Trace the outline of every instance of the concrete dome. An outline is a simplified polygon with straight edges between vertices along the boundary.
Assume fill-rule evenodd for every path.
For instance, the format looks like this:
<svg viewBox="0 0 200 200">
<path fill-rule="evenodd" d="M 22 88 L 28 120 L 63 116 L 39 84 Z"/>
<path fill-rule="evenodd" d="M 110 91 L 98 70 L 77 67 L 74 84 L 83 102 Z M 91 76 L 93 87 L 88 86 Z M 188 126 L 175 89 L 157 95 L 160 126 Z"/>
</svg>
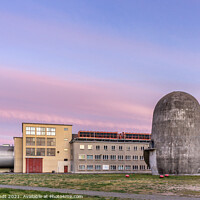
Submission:
<svg viewBox="0 0 200 200">
<path fill-rule="evenodd" d="M 200 106 L 198 102 L 194 97 L 187 93 L 178 91 L 170 93 L 163 97 L 157 104 L 154 110 L 152 126 L 152 143 L 156 150 L 156 156 L 158 172 L 161 174 L 169 173 L 170 174 L 195 174 L 200 173 L 200 111 Z"/>
</svg>

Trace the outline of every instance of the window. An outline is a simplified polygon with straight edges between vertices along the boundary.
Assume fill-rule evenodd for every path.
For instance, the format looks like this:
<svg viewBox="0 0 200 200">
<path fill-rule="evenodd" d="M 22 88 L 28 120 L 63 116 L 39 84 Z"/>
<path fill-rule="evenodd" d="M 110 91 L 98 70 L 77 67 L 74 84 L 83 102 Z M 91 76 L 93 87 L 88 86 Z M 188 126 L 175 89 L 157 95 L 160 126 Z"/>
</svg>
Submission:
<svg viewBox="0 0 200 200">
<path fill-rule="evenodd" d="M 109 170 L 109 165 L 103 165 L 102 169 L 103 167 L 103 170 Z"/>
<path fill-rule="evenodd" d="M 147 166 L 147 169 L 150 170 L 151 169 L 150 166 Z"/>
<path fill-rule="evenodd" d="M 68 131 L 68 128 L 64 128 L 64 131 Z"/>
<path fill-rule="evenodd" d="M 118 155 L 118 160 L 123 160 L 123 155 Z"/>
<path fill-rule="evenodd" d="M 133 170 L 138 170 L 138 165 L 133 165 Z"/>
<path fill-rule="evenodd" d="M 93 165 L 87 165 L 87 170 L 93 170 Z"/>
<path fill-rule="evenodd" d="M 140 156 L 140 160 L 144 160 L 144 156 Z"/>
<path fill-rule="evenodd" d="M 116 165 L 111 165 L 110 168 L 112 170 L 116 170 Z"/>
<path fill-rule="evenodd" d="M 111 146 L 112 151 L 115 151 L 115 146 Z"/>
<path fill-rule="evenodd" d="M 131 170 L 131 165 L 125 165 L 125 170 Z"/>
<path fill-rule="evenodd" d="M 127 160 L 131 160 L 131 155 L 126 155 L 125 158 Z"/>
<path fill-rule="evenodd" d="M 104 150 L 108 150 L 108 148 L 105 144 L 104 146 Z"/>
<path fill-rule="evenodd" d="M 29 135 L 30 135 L 30 131 L 31 127 L 26 127 L 26 134 Z"/>
<path fill-rule="evenodd" d="M 79 165 L 79 170 L 85 170 L 85 165 Z"/>
<path fill-rule="evenodd" d="M 100 146 L 98 144 L 96 147 L 96 150 L 100 150 Z"/>
<path fill-rule="evenodd" d="M 45 148 L 37 148 L 36 151 L 36 155 L 39 156 L 45 156 Z"/>
<path fill-rule="evenodd" d="M 95 170 L 101 170 L 101 165 L 95 165 Z"/>
<path fill-rule="evenodd" d="M 36 145 L 39 146 L 45 146 L 45 138 L 36 138 Z"/>
<path fill-rule="evenodd" d="M 88 145 L 88 149 L 91 150 L 92 150 L 93 145 Z"/>
<path fill-rule="evenodd" d="M 55 148 L 47 148 L 47 156 L 55 156 Z"/>
<path fill-rule="evenodd" d="M 49 135 L 54 136 L 56 133 L 55 134 L 56 130 L 55 128 L 47 128 L 47 135 Z"/>
<path fill-rule="evenodd" d="M 145 165 L 140 165 L 140 170 L 145 170 Z"/>
<path fill-rule="evenodd" d="M 110 158 L 112 160 L 116 160 L 116 155 L 111 155 Z"/>
<path fill-rule="evenodd" d="M 35 135 L 35 127 L 26 127 L 26 135 Z"/>
<path fill-rule="evenodd" d="M 35 156 L 35 148 L 26 148 L 26 156 Z"/>
<path fill-rule="evenodd" d="M 85 154 L 79 154 L 79 159 L 82 160 L 80 159 L 85 159 Z"/>
<path fill-rule="evenodd" d="M 127 146 L 126 149 L 128 151 L 130 151 L 131 148 L 129 147 L 131 146 Z"/>
<path fill-rule="evenodd" d="M 103 160 L 108 160 L 108 155 L 103 155 Z"/>
<path fill-rule="evenodd" d="M 80 145 L 80 149 L 83 150 L 84 150 L 85 146 L 84 148 L 84 145 Z"/>
<path fill-rule="evenodd" d="M 47 146 L 56 146 L 56 138 L 47 138 Z"/>
<path fill-rule="evenodd" d="M 35 137 L 26 137 L 26 145 L 29 146 L 35 146 Z"/>
<path fill-rule="evenodd" d="M 138 156 L 134 155 L 136 156 L 133 156 L 133 160 L 138 160 Z"/>
<path fill-rule="evenodd" d="M 37 127 L 36 130 L 36 135 L 45 135 L 45 128 L 41 127 Z"/>
<path fill-rule="evenodd" d="M 134 151 L 137 151 L 137 146 L 134 146 Z"/>
<path fill-rule="evenodd" d="M 101 160 L 101 155 L 95 155 L 95 160 Z"/>
<path fill-rule="evenodd" d="M 141 150 L 143 151 L 144 150 L 144 146 L 140 148 L 142 149 Z"/>
<path fill-rule="evenodd" d="M 122 165 L 118 165 L 118 170 L 124 170 L 124 166 Z"/>
<path fill-rule="evenodd" d="M 123 149 L 123 147 L 121 146 L 119 146 L 119 150 L 122 151 Z"/>
<path fill-rule="evenodd" d="M 93 155 L 87 155 L 87 160 L 93 160 Z"/>
</svg>

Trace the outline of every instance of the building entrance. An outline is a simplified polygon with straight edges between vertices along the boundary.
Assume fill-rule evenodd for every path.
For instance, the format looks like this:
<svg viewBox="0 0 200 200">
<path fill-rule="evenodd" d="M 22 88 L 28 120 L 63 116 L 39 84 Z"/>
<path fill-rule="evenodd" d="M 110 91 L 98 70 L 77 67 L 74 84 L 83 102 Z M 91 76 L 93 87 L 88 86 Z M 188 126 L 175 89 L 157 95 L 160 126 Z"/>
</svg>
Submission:
<svg viewBox="0 0 200 200">
<path fill-rule="evenodd" d="M 68 166 L 64 166 L 64 173 L 68 173 Z"/>
<path fill-rule="evenodd" d="M 42 160 L 42 158 L 26 158 L 26 173 L 42 173 L 43 158 Z"/>
</svg>

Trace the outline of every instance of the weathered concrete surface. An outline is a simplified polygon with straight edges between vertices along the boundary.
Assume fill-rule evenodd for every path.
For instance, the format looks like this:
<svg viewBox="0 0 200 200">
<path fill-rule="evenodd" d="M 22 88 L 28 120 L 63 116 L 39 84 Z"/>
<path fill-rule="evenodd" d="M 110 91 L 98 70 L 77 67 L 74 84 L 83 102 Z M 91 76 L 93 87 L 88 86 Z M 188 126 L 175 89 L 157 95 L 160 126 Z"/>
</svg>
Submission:
<svg viewBox="0 0 200 200">
<path fill-rule="evenodd" d="M 149 149 L 145 149 L 144 152 L 144 159 L 147 165 L 151 168 L 152 174 L 153 175 L 159 175 L 157 166 L 157 162 L 156 157 L 157 159 L 156 153 L 156 149 L 154 148 L 147 148 Z"/>
<path fill-rule="evenodd" d="M 152 142 L 156 151 L 156 156 L 158 171 L 161 174 L 198 174 L 200 170 L 200 110 L 200 106 L 198 102 L 194 97 L 189 94 L 182 92 L 172 92 L 161 99 L 157 104 L 154 110 L 152 126 Z"/>
</svg>

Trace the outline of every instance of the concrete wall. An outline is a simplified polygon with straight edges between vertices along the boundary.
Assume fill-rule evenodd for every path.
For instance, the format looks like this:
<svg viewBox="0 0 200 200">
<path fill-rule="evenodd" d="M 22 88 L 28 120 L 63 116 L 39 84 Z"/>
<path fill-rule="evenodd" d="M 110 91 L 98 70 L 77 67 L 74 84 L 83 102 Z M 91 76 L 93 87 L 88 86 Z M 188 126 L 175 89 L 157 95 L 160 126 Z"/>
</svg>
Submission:
<svg viewBox="0 0 200 200">
<path fill-rule="evenodd" d="M 23 138 L 21 137 L 15 137 L 14 140 L 14 171 L 15 173 L 19 173 L 23 172 Z"/>
<path fill-rule="evenodd" d="M 145 162 L 147 165 L 148 166 L 151 168 L 152 174 L 152 175 L 156 175 L 160 174 L 158 172 L 157 166 L 157 162 L 156 149 L 152 148 L 147 148 L 149 149 L 145 149 L 144 152 L 144 158 Z"/>
<path fill-rule="evenodd" d="M 156 150 L 156 156 L 158 171 L 161 174 L 197 174 L 200 168 L 200 115 L 200 107 L 198 101 L 192 96 L 186 93 L 182 92 L 172 92 L 161 99 L 157 104 L 155 108 L 153 116 L 152 131 L 152 141 Z"/>
</svg>

